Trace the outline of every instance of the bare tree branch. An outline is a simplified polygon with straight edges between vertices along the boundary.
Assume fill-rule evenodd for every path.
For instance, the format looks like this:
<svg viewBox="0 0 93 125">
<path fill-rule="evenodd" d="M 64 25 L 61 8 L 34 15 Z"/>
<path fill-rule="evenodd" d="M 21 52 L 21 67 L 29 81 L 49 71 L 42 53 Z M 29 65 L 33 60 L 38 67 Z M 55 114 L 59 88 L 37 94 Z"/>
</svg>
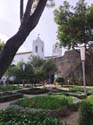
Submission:
<svg viewBox="0 0 93 125">
<path fill-rule="evenodd" d="M 25 34 L 29 34 L 28 32 L 30 32 L 32 30 L 33 30 L 38 23 L 41 16 L 48 0 L 39 0 L 39 2 L 36 9 L 35 10 L 33 14 L 26 21 L 23 21 L 23 23 L 21 25 L 19 29 L 19 30 L 22 30 L 25 29 Z M 27 30 L 26 30 L 27 29 Z"/>
<path fill-rule="evenodd" d="M 39 2 L 36 9 L 32 15 L 32 17 L 31 15 L 29 20 L 31 23 L 31 20 L 35 20 L 32 22 L 34 23 L 33 28 L 36 26 L 40 18 L 45 7 L 48 0 L 39 0 Z M 32 27 L 32 26 L 31 25 L 31 27 Z"/>
<path fill-rule="evenodd" d="M 20 0 L 20 23 L 22 21 L 23 15 L 24 2 L 24 0 Z"/>
<path fill-rule="evenodd" d="M 26 8 L 23 19 L 23 21 L 27 20 L 29 18 L 31 11 L 31 10 L 33 3 L 34 0 L 28 0 Z"/>
</svg>

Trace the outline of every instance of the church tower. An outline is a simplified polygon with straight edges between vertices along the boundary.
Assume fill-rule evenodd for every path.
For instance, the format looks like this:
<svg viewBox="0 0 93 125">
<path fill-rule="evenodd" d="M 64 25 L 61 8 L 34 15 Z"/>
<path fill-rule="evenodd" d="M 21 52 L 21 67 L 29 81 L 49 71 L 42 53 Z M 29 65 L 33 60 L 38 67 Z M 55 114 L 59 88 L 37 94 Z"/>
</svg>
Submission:
<svg viewBox="0 0 93 125">
<path fill-rule="evenodd" d="M 39 56 L 40 58 L 44 58 L 44 43 L 40 38 L 39 33 L 36 39 L 37 40 L 33 40 L 32 49 L 33 56 Z"/>
<path fill-rule="evenodd" d="M 58 42 L 53 45 L 52 56 L 58 57 L 62 56 L 62 48 L 60 47 L 59 46 Z"/>
</svg>

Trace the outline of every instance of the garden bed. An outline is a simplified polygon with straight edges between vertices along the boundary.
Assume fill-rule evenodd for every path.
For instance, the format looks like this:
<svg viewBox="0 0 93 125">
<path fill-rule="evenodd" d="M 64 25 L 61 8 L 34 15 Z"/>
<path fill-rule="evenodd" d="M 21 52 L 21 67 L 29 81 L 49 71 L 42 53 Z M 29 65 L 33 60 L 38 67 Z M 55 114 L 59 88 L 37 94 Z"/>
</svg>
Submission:
<svg viewBox="0 0 93 125">
<path fill-rule="evenodd" d="M 0 88 L 0 92 L 13 91 L 19 90 L 22 89 L 18 86 L 7 85 L 5 86 L 1 85 Z"/>
<path fill-rule="evenodd" d="M 31 95 L 36 94 L 41 94 L 48 93 L 50 91 L 48 89 L 42 88 L 33 88 L 31 89 L 19 90 L 20 93 L 27 94 L 33 94 Z"/>
<path fill-rule="evenodd" d="M 86 95 L 84 93 L 80 92 L 78 93 L 77 91 L 76 93 L 72 92 L 64 92 L 66 93 L 61 93 L 67 96 L 72 96 L 76 97 L 80 99 L 85 99 L 86 97 Z"/>
<path fill-rule="evenodd" d="M 5 102 L 10 101 L 24 97 L 23 96 L 23 94 L 19 93 L 15 92 L 17 93 L 7 92 L 3 92 L 5 93 L 1 93 L 0 96 L 0 103 L 1 103 Z"/>
<path fill-rule="evenodd" d="M 84 87 L 83 86 L 73 85 L 66 85 L 63 87 L 67 87 L 69 90 L 69 92 L 79 92 L 83 93 L 84 91 Z M 93 87 L 90 87 L 86 86 L 86 90 L 88 95 L 93 94 Z"/>
<path fill-rule="evenodd" d="M 47 95 L 49 96 L 44 96 L 34 97 L 30 99 L 25 98 L 23 99 L 18 100 L 15 104 L 20 106 L 23 107 L 36 110 L 36 111 L 38 110 L 46 112 L 47 114 L 54 117 L 54 116 L 56 117 L 69 115 L 71 111 L 77 111 L 79 106 L 79 101 L 76 100 L 78 100 L 77 98 L 62 96 L 64 95 L 53 95 L 55 96 L 51 95 Z"/>
</svg>

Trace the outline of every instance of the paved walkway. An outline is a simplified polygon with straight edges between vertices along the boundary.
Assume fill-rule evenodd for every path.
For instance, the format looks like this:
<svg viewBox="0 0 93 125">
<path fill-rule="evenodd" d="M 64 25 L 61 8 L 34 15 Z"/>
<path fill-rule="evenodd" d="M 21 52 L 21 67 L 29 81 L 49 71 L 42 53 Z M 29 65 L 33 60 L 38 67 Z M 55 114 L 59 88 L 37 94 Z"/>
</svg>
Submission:
<svg viewBox="0 0 93 125">
<path fill-rule="evenodd" d="M 67 125 L 79 125 L 79 112 L 72 112 L 69 116 L 61 118 L 64 120 L 65 122 L 66 120 Z"/>
<path fill-rule="evenodd" d="M 4 110 L 8 107 L 9 107 L 10 104 L 16 101 L 10 101 L 8 102 L 0 103 L 0 110 Z"/>
<path fill-rule="evenodd" d="M 40 96 L 47 96 L 49 94 L 42 94 L 36 95 L 24 94 L 24 97 L 31 98 L 31 97 Z"/>
</svg>

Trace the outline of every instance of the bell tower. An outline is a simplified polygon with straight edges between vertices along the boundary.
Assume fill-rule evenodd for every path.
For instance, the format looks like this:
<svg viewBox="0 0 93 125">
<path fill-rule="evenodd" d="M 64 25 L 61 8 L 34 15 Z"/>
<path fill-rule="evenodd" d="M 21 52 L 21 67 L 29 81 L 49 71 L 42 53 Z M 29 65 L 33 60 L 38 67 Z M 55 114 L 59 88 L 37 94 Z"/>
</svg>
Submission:
<svg viewBox="0 0 93 125">
<path fill-rule="evenodd" d="M 41 40 L 40 35 L 39 33 L 36 39 L 37 40 L 33 40 L 32 49 L 33 56 L 39 56 L 40 58 L 44 58 L 44 42 Z"/>
</svg>

